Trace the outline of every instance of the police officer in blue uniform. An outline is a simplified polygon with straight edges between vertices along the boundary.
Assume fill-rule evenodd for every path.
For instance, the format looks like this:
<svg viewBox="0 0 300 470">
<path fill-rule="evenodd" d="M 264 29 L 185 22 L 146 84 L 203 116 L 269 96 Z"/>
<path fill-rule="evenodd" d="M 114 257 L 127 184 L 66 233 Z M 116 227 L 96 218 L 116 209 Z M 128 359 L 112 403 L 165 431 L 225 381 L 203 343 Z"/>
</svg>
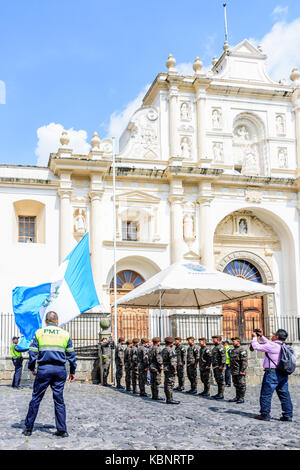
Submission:
<svg viewBox="0 0 300 470">
<path fill-rule="evenodd" d="M 10 349 L 11 357 L 15 368 L 15 372 L 13 378 L 12 384 L 12 388 L 21 389 L 20 384 L 22 372 L 22 365 L 23 359 L 22 354 L 19 350 L 18 347 L 18 343 L 19 337 L 14 336 L 12 339 L 12 343 Z"/>
<path fill-rule="evenodd" d="M 36 376 L 33 388 L 33 392 L 27 415 L 25 421 L 25 430 L 22 432 L 27 436 L 31 436 L 33 427 L 38 411 L 40 403 L 49 385 L 52 390 L 55 409 L 55 418 L 57 431 L 55 435 L 63 437 L 68 437 L 66 425 L 66 414 L 63 396 L 63 391 L 67 375 L 65 365 L 67 359 L 70 364 L 70 383 L 75 380 L 76 361 L 74 349 L 68 332 L 58 327 L 58 317 L 56 313 L 51 311 L 47 313 L 45 318 L 46 326 L 36 331 L 35 335 L 29 349 L 29 354 L 28 369 Z M 36 361 L 38 365 L 37 372 L 35 372 L 35 367 Z"/>
</svg>

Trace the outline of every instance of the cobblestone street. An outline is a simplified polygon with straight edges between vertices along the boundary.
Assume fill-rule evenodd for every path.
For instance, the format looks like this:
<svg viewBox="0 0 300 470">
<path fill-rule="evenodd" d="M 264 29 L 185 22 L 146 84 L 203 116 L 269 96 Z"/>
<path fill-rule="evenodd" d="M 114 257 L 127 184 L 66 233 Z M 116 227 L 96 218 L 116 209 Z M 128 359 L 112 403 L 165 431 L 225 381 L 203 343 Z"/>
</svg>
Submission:
<svg viewBox="0 0 300 470">
<path fill-rule="evenodd" d="M 0 450 L 53 449 L 90 450 L 94 449 L 133 450 L 187 450 L 204 449 L 211 450 L 260 449 L 277 450 L 300 449 L 300 409 L 299 386 L 290 387 L 294 410 L 294 418 L 292 423 L 279 422 L 281 411 L 279 399 L 274 395 L 272 406 L 272 420 L 268 422 L 254 421 L 253 416 L 259 412 L 259 395 L 260 387 L 248 387 L 245 404 L 228 403 L 228 399 L 233 398 L 234 392 L 233 388 L 225 389 L 225 401 L 217 401 L 174 391 L 174 398 L 181 400 L 181 405 L 167 405 L 163 402 L 157 402 L 108 387 L 104 388 L 97 385 L 68 384 L 65 388 L 65 399 L 67 410 L 67 421 L 69 437 L 64 439 L 54 436 L 55 429 L 53 404 L 51 389 L 48 390 L 41 404 L 32 437 L 25 437 L 22 433 L 26 414 L 32 391 L 31 387 L 27 386 L 19 390 L 14 390 L 8 385 L 0 385 L 0 397 L 2 405 L 0 412 Z M 216 393 L 216 387 L 212 386 L 212 394 Z"/>
</svg>

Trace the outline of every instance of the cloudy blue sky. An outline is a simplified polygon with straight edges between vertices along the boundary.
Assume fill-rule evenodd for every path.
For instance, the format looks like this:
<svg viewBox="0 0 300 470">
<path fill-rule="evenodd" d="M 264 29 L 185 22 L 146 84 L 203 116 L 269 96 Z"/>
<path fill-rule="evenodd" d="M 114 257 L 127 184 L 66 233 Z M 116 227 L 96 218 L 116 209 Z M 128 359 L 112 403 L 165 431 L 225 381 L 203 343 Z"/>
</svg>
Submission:
<svg viewBox="0 0 300 470">
<path fill-rule="evenodd" d="M 58 0 L 0 0 L 0 164 L 47 165 L 49 152 L 57 150 L 59 136 L 63 128 L 70 131 L 72 144 L 75 150 L 87 154 L 93 133 L 97 131 L 101 138 L 111 135 L 118 137 L 134 109 L 139 106 L 143 94 L 158 73 L 166 71 L 165 63 L 169 53 L 174 54 L 180 71 L 187 71 L 198 54 L 206 67 L 211 65 L 212 56 L 221 56 L 224 37 L 223 0 L 205 0 L 154 0 L 147 2 L 132 0 Z M 293 67 L 300 66 L 300 2 L 296 0 L 281 1 L 275 0 L 227 0 L 227 9 L 230 45 L 236 45 L 245 38 L 251 39 L 257 44 L 262 44 L 263 49 L 268 55 L 268 67 L 270 75 L 275 79 L 288 78 Z"/>
</svg>

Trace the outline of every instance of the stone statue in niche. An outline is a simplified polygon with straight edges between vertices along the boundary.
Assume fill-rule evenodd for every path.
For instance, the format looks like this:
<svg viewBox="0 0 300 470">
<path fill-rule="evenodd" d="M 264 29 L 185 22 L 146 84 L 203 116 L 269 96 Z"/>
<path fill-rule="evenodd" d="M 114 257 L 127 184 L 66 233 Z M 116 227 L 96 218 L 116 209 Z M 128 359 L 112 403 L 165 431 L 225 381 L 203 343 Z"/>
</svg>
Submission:
<svg viewBox="0 0 300 470">
<path fill-rule="evenodd" d="M 245 175 L 254 176 L 258 176 L 260 172 L 258 156 L 256 150 L 254 146 L 247 146 L 245 150 L 244 158 L 242 166 L 242 170 L 241 173 Z"/>
<path fill-rule="evenodd" d="M 191 247 L 195 239 L 194 228 L 194 219 L 192 215 L 193 214 L 188 213 L 184 216 L 183 227 L 184 239 L 188 246 Z"/>
<path fill-rule="evenodd" d="M 84 235 L 86 232 L 86 215 L 84 210 L 82 209 L 77 209 L 74 214 L 74 233 L 77 235 Z"/>
<path fill-rule="evenodd" d="M 214 160 L 217 161 L 221 162 L 224 161 L 224 155 L 223 148 L 223 144 L 218 142 L 215 142 L 213 145 L 213 150 Z"/>
<path fill-rule="evenodd" d="M 249 140 L 249 133 L 246 128 L 245 126 L 241 126 L 237 128 L 236 132 L 236 136 L 239 141 L 244 141 Z"/>
<path fill-rule="evenodd" d="M 276 129 L 277 135 L 284 135 L 285 133 L 285 126 L 284 117 L 281 115 L 277 115 L 276 120 Z"/>
<path fill-rule="evenodd" d="M 181 120 L 186 121 L 187 121 L 191 120 L 190 111 L 190 107 L 189 103 L 185 102 L 184 101 L 181 105 L 180 110 L 180 116 Z"/>
<path fill-rule="evenodd" d="M 212 127 L 215 129 L 220 129 L 221 125 L 221 113 L 218 109 L 214 109 L 212 112 Z"/>
<path fill-rule="evenodd" d="M 278 160 L 279 168 L 287 168 L 287 149 L 285 148 L 279 148 L 278 151 Z"/>
<path fill-rule="evenodd" d="M 191 143 L 188 137 L 183 137 L 181 140 L 180 146 L 181 150 L 181 157 L 186 160 L 191 158 Z"/>
<path fill-rule="evenodd" d="M 239 234 L 246 235 L 244 234 L 248 234 L 248 227 L 247 220 L 243 218 L 242 217 L 239 221 Z"/>
</svg>

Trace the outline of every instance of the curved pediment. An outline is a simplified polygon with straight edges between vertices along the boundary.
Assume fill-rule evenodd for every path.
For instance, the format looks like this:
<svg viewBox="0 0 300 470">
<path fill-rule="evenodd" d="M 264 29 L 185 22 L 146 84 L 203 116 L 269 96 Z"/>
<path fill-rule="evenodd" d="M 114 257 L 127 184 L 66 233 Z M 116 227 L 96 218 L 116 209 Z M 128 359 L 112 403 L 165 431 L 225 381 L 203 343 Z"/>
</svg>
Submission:
<svg viewBox="0 0 300 470">
<path fill-rule="evenodd" d="M 153 106 L 144 106 L 137 110 L 132 117 L 126 129 L 120 139 L 120 157 L 125 157 L 149 160 L 150 161 L 160 159 L 159 127 L 159 111 Z"/>
</svg>

